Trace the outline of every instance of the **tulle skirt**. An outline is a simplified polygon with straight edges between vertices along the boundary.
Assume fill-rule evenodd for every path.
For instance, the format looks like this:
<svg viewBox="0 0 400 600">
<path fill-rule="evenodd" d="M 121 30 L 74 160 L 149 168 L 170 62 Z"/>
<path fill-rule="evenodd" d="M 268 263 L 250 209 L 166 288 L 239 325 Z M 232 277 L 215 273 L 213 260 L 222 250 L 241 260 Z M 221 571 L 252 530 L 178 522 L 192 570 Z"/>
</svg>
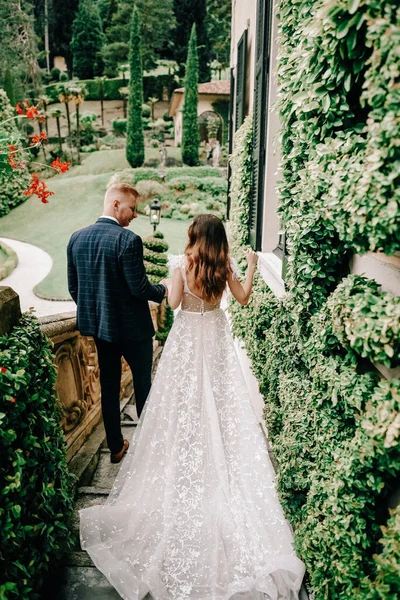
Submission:
<svg viewBox="0 0 400 600">
<path fill-rule="evenodd" d="M 81 544 L 124 600 L 140 600 L 150 593 L 154 600 L 297 600 L 305 568 L 294 552 L 290 528 L 283 514 L 275 488 L 274 475 L 263 434 L 256 418 L 236 354 L 228 323 L 222 309 L 203 314 L 182 311 L 178 313 L 164 349 L 154 382 L 132 442 L 106 504 L 81 510 Z"/>
</svg>

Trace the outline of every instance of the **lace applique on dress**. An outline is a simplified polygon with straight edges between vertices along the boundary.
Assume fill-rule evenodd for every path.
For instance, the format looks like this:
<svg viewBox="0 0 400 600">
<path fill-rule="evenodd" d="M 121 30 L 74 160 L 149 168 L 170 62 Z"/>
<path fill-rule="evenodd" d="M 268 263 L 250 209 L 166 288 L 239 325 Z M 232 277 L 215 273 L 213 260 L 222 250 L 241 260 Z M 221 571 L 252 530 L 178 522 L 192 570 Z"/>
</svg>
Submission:
<svg viewBox="0 0 400 600">
<path fill-rule="evenodd" d="M 173 275 L 173 271 L 177 268 L 181 268 L 185 266 L 185 261 L 184 263 L 185 256 L 184 254 L 178 255 L 168 254 L 168 260 L 167 264 L 169 269 L 170 275 Z"/>
<path fill-rule="evenodd" d="M 230 258 L 230 266 L 232 274 L 232 278 L 235 280 L 240 280 L 240 277 L 241 273 L 237 262 L 236 259 L 232 258 Z"/>
</svg>

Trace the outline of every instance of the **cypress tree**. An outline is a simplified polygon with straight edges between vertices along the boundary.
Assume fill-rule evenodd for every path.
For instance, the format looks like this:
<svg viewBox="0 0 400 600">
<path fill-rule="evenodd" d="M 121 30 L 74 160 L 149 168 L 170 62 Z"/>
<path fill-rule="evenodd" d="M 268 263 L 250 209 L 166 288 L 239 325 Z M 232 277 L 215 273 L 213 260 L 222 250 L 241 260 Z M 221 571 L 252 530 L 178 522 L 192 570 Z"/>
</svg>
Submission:
<svg viewBox="0 0 400 600">
<path fill-rule="evenodd" d="M 72 39 L 70 45 L 73 55 L 73 71 L 75 76 L 81 79 L 92 79 L 99 71 L 99 63 L 103 41 L 102 25 L 97 6 L 90 0 L 80 0 L 78 10 L 72 26 Z"/>
<path fill-rule="evenodd" d="M 186 165 L 194 166 L 198 164 L 199 142 L 198 115 L 198 92 L 199 64 L 197 46 L 196 24 L 193 23 L 189 44 L 185 78 L 185 84 L 182 131 L 182 160 Z"/>
<path fill-rule="evenodd" d="M 139 16 L 138 11 L 135 9 L 133 13 L 131 30 L 130 45 L 130 73 L 129 96 L 129 108 L 127 130 L 127 135 L 126 156 L 129 163 L 132 167 L 138 167 L 142 166 L 145 156 L 144 140 L 142 120 L 143 88 L 143 79 L 141 49 L 141 42 Z"/>
</svg>

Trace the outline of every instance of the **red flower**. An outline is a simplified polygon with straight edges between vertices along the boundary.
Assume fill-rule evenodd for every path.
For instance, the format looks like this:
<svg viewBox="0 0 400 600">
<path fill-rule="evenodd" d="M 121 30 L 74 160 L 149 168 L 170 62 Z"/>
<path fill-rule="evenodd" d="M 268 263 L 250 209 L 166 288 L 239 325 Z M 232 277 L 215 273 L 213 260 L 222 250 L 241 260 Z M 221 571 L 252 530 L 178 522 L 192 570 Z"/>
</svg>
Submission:
<svg viewBox="0 0 400 600">
<path fill-rule="evenodd" d="M 24 112 L 21 106 L 20 102 L 19 101 L 16 105 L 15 109 L 16 109 L 17 114 L 21 115 Z"/>
<path fill-rule="evenodd" d="M 4 367 L 0 367 L 0 372 L 2 373 L 4 373 L 8 370 Z"/>
<path fill-rule="evenodd" d="M 39 115 L 39 112 L 35 106 L 30 106 L 32 107 L 27 108 L 26 113 L 27 118 L 33 119 Z"/>
<path fill-rule="evenodd" d="M 16 158 L 17 150 L 15 145 L 9 145 L 8 147 L 10 151 L 10 153 L 7 158 L 9 164 L 12 169 L 20 169 L 22 170 L 24 166 L 23 163 L 17 161 Z"/>
<path fill-rule="evenodd" d="M 43 141 L 48 141 L 48 138 L 46 132 L 43 131 L 39 133 L 41 134 L 36 134 L 29 136 L 31 139 L 30 147 L 31 146 L 33 146 L 42 142 Z"/>
<path fill-rule="evenodd" d="M 17 400 L 13 397 L 11 397 L 10 400 L 11 403 L 15 403 L 16 401 Z"/>
<path fill-rule="evenodd" d="M 8 147 L 10 151 L 10 153 L 7 158 L 8 162 L 12 169 L 13 169 L 17 168 L 18 164 L 16 160 L 15 159 L 16 151 L 16 147 L 13 145 L 9 145 Z"/>
<path fill-rule="evenodd" d="M 40 182 L 38 174 L 32 174 L 31 179 L 30 186 L 28 190 L 24 191 L 24 194 L 29 196 L 32 195 L 37 195 L 39 199 L 40 199 L 42 203 L 48 203 L 48 197 L 54 195 L 54 192 L 48 190 L 46 186 L 45 182 Z"/>
<path fill-rule="evenodd" d="M 69 170 L 69 165 L 72 163 L 68 162 L 61 163 L 58 157 L 57 158 L 57 159 L 52 162 L 50 166 L 55 170 L 60 173 L 64 173 Z"/>
</svg>

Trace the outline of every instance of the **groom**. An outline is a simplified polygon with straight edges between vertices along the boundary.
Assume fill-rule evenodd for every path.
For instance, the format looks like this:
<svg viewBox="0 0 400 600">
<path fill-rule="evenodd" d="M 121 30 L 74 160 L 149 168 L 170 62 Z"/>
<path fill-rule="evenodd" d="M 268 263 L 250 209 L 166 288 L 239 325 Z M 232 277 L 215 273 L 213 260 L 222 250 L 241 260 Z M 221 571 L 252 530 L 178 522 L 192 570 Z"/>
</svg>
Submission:
<svg viewBox="0 0 400 600">
<path fill-rule="evenodd" d="M 121 376 L 121 356 L 125 358 L 131 368 L 134 384 L 137 412 L 139 417 L 151 386 L 151 377 L 154 329 L 148 304 L 149 300 L 160 303 L 167 292 L 164 285 L 152 285 L 147 278 L 143 262 L 143 244 L 140 237 L 126 228 L 137 215 L 136 208 L 138 193 L 132 186 L 125 184 L 112 184 L 105 194 L 103 214 L 95 223 L 73 234 L 67 247 L 69 292 L 77 305 L 77 327 L 83 336 L 93 336 L 97 349 L 100 371 L 101 397 L 103 417 L 112 463 L 119 463 L 129 446 L 128 440 L 124 440 L 121 432 L 119 399 Z"/>
</svg>

